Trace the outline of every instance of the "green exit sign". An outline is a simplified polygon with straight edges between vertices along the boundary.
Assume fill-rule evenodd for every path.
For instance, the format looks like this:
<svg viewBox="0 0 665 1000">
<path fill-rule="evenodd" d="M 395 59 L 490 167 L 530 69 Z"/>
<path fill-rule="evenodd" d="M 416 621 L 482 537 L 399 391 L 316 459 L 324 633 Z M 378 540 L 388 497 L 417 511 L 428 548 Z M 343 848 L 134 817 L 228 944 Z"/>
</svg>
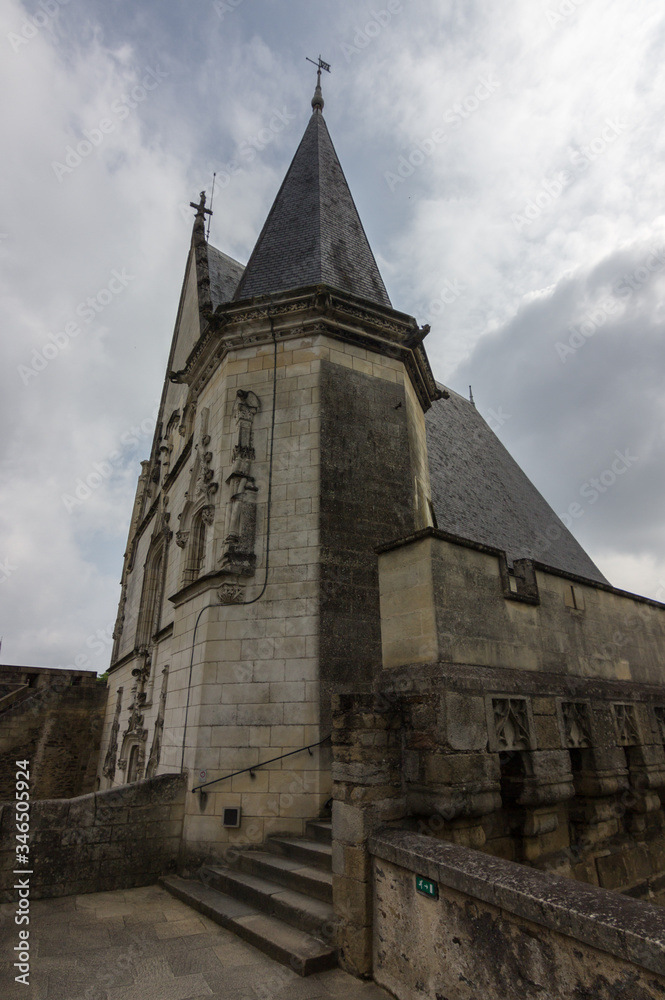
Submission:
<svg viewBox="0 0 665 1000">
<path fill-rule="evenodd" d="M 416 876 L 416 887 L 417 891 L 431 898 L 435 899 L 439 898 L 438 886 L 437 883 L 421 876 Z"/>
</svg>

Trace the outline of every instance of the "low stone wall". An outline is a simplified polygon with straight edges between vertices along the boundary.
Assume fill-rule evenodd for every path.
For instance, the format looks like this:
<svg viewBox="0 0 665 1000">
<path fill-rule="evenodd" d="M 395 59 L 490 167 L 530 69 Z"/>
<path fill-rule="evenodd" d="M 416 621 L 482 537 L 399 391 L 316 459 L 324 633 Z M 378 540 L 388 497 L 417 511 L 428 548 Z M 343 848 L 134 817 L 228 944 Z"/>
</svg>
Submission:
<svg viewBox="0 0 665 1000">
<path fill-rule="evenodd" d="M 175 871 L 180 848 L 187 781 L 185 774 L 167 774 L 114 789 L 69 799 L 40 800 L 32 804 L 30 815 L 30 894 L 33 899 L 109 890 L 151 884 L 161 875 Z M 14 901 L 15 835 L 15 816 L 13 803 L 6 803 L 0 809 L 0 901 Z"/>
<path fill-rule="evenodd" d="M 665 910 L 653 905 L 496 858 L 456 845 L 398 830 L 382 830 L 369 840 L 374 869 L 374 979 L 401 1000 L 420 1000 L 423 996 L 461 1000 L 526 1000 L 586 998 L 597 1000 L 661 1000 L 665 992 Z M 416 876 L 423 876 L 437 883 L 439 898 L 429 898 L 416 891 Z"/>
</svg>

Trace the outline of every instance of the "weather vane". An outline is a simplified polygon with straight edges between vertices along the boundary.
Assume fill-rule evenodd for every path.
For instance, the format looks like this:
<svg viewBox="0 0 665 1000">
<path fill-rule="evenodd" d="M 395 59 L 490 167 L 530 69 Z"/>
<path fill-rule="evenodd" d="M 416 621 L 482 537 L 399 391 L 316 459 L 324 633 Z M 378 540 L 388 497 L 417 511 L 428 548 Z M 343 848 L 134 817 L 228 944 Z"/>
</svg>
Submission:
<svg viewBox="0 0 665 1000">
<path fill-rule="evenodd" d="M 311 62 L 313 65 L 317 66 L 317 86 L 320 86 L 321 70 L 324 70 L 328 72 L 331 72 L 330 64 L 327 63 L 322 60 L 319 54 L 318 62 L 310 59 L 309 57 L 306 57 L 306 60 Z"/>
<path fill-rule="evenodd" d="M 317 66 L 317 83 L 314 96 L 311 103 L 313 110 L 321 112 L 323 109 L 324 103 L 321 90 L 321 73 L 322 69 L 328 72 L 331 72 L 330 65 L 322 60 L 320 54 L 317 62 L 306 56 L 306 60 Z"/>
</svg>

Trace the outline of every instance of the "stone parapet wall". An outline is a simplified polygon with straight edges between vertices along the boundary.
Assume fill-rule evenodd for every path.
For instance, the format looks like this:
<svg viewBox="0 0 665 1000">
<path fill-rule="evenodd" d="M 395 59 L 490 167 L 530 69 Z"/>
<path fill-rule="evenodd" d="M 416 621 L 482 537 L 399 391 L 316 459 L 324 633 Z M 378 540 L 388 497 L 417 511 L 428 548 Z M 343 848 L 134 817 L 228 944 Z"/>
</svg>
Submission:
<svg viewBox="0 0 665 1000">
<path fill-rule="evenodd" d="M 665 605 L 591 581 L 580 579 L 524 558 L 510 568 L 502 551 L 429 529 L 379 549 L 383 659 L 384 668 L 434 661 L 556 673 L 566 676 L 662 684 L 665 656 Z"/>
<path fill-rule="evenodd" d="M 154 883 L 160 875 L 175 871 L 180 849 L 186 790 L 186 775 L 167 774 L 158 777 L 102 792 L 92 793 L 70 799 L 42 800 L 33 803 L 30 813 L 31 898 L 43 898 L 134 887 Z M 0 809 L 0 901 L 10 902 L 16 899 L 13 889 L 15 861 L 15 815 L 12 803 L 5 803 Z"/>
<path fill-rule="evenodd" d="M 385 671 L 376 708 L 398 714 L 402 726 L 401 773 L 405 803 L 404 817 L 419 830 L 514 861 L 531 864 L 608 888 L 645 895 L 660 890 L 665 870 L 665 733 L 662 722 L 665 691 L 654 686 L 604 680 L 562 679 L 558 675 L 441 664 Z"/>
<path fill-rule="evenodd" d="M 401 1000 L 417 1000 L 423 996 L 492 1000 L 564 1000 L 574 997 L 591 997 L 598 1000 L 661 998 L 665 992 L 665 910 L 646 903 L 484 855 L 469 849 L 398 830 L 382 830 L 369 840 L 374 876 L 374 979 Z M 416 877 L 423 876 L 436 884 L 439 898 L 428 898 L 416 890 Z"/>
<path fill-rule="evenodd" d="M 432 664 L 383 672 L 381 691 L 338 694 L 333 700 L 333 897 L 339 924 L 338 944 L 342 966 L 358 976 L 371 974 L 373 905 L 369 839 L 386 822 L 459 846 L 483 850 L 490 870 L 495 857 L 647 899 L 661 893 L 665 882 L 665 742 L 657 713 L 659 689 L 625 682 L 565 680 L 555 675 Z"/>
</svg>

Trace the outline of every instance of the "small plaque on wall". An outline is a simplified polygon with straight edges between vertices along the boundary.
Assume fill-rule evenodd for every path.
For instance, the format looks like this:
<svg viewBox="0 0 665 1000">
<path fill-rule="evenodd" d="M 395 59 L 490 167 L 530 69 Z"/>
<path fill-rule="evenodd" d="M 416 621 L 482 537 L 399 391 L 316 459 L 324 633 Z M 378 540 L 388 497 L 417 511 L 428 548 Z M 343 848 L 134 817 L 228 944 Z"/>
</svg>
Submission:
<svg viewBox="0 0 665 1000">
<path fill-rule="evenodd" d="M 416 876 L 416 888 L 418 892 L 433 899 L 438 899 L 439 897 L 438 887 L 437 883 L 422 876 Z"/>
</svg>

